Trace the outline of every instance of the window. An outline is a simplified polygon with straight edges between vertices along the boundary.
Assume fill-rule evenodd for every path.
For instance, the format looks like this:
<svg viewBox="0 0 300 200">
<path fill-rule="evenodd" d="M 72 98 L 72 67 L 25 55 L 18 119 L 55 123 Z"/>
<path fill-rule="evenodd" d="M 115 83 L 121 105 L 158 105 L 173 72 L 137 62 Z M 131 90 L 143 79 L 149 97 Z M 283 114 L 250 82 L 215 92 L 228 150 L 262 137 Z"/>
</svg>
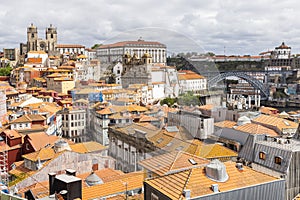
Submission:
<svg viewBox="0 0 300 200">
<path fill-rule="evenodd" d="M 274 162 L 279 165 L 283 164 L 282 163 L 282 157 L 276 156 L 275 157 Z"/>
<path fill-rule="evenodd" d="M 159 200 L 158 196 L 153 193 L 151 193 L 151 200 Z"/>
<path fill-rule="evenodd" d="M 259 159 L 264 160 L 266 160 L 266 153 L 264 152 L 259 152 Z"/>
</svg>

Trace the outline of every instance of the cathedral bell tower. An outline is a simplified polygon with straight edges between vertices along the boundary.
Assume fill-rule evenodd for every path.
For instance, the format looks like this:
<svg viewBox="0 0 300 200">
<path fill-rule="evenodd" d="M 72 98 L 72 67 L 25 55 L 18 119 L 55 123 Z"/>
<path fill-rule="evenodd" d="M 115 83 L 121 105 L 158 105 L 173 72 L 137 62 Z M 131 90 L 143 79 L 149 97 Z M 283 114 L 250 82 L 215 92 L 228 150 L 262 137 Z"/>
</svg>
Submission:
<svg viewBox="0 0 300 200">
<path fill-rule="evenodd" d="M 35 27 L 32 23 L 31 26 L 27 28 L 27 49 L 28 53 L 30 51 L 35 51 L 37 50 L 37 46 L 38 36 L 37 27 Z"/>
<path fill-rule="evenodd" d="M 50 24 L 50 28 L 49 26 L 46 30 L 46 43 L 48 44 L 46 44 L 48 48 L 47 49 L 48 52 L 54 52 L 56 50 L 57 42 L 57 29 Z"/>
</svg>

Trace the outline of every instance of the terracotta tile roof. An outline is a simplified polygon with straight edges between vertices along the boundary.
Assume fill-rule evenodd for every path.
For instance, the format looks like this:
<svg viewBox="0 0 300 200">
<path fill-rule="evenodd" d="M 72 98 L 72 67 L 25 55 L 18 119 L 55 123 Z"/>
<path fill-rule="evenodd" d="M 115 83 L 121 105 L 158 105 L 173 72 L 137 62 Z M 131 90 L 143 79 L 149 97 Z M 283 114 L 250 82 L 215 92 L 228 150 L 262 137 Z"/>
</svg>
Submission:
<svg viewBox="0 0 300 200">
<path fill-rule="evenodd" d="M 11 130 L 7 129 L 2 132 L 6 135 L 6 136 L 10 138 L 15 138 L 13 139 L 18 138 L 22 137 L 23 136 L 16 131 L 17 130 Z"/>
<path fill-rule="evenodd" d="M 82 190 L 82 199 L 92 199 L 102 197 L 110 196 L 110 195 L 123 193 L 127 190 L 131 190 L 138 189 L 143 187 L 144 173 L 145 172 L 131 172 L 133 173 L 123 174 L 125 175 L 120 175 L 117 180 L 111 181 L 101 184 L 89 187 L 84 187 Z M 127 183 L 127 188 L 126 186 Z"/>
<path fill-rule="evenodd" d="M 193 72 L 191 73 L 182 74 L 178 73 L 178 79 L 181 80 L 190 80 L 201 79 L 205 79 L 205 77 Z"/>
<path fill-rule="evenodd" d="M 132 124 L 122 127 L 113 127 L 115 130 L 127 135 L 134 134 L 134 131 L 135 129 L 140 130 L 147 133 L 147 135 L 153 135 L 157 134 L 160 130 L 157 128 L 153 129 L 152 127 L 150 128 L 140 125 L 136 123 L 132 123 Z"/>
<path fill-rule="evenodd" d="M 15 162 L 14 161 L 15 167 L 16 165 L 15 169 L 10 170 L 9 173 L 11 175 L 13 175 L 17 177 L 21 176 L 22 174 L 26 174 L 26 177 L 28 177 L 35 173 L 36 172 L 29 169 L 24 166 L 24 160 L 21 161 Z"/>
<path fill-rule="evenodd" d="M 44 51 L 30 51 L 27 53 L 31 54 L 29 53 L 36 54 L 48 54 Z"/>
<path fill-rule="evenodd" d="M 31 190 L 33 194 L 34 194 L 36 198 L 43 198 L 49 196 L 49 181 L 42 181 L 44 182 L 40 182 L 34 183 L 34 184 L 24 188 L 21 188 L 18 192 L 18 193 L 23 195 L 22 196 L 24 199 L 25 197 L 24 193 L 29 190 Z"/>
<path fill-rule="evenodd" d="M 31 144 L 35 150 L 36 151 L 37 151 L 43 148 L 47 145 L 50 144 L 52 146 L 58 139 L 59 141 L 59 137 L 58 136 L 50 135 L 46 134 L 48 133 L 42 132 L 37 132 L 39 133 L 34 133 L 28 134 L 24 137 L 28 137 L 28 139 Z"/>
<path fill-rule="evenodd" d="M 146 122 L 157 121 L 161 121 L 159 119 L 151 116 L 146 115 L 142 115 L 139 121 L 140 122 Z"/>
<path fill-rule="evenodd" d="M 43 121 L 47 119 L 44 117 L 44 116 L 36 114 L 28 114 L 27 116 L 32 122 L 37 121 Z"/>
<path fill-rule="evenodd" d="M 78 153 L 88 153 L 100 151 L 109 148 L 104 146 L 99 143 L 92 141 L 90 142 L 88 142 L 78 143 L 70 145 L 71 150 Z"/>
<path fill-rule="evenodd" d="M 135 105 L 129 105 L 128 107 L 128 111 L 132 112 L 135 111 L 140 112 L 144 112 L 148 110 L 146 107 Z"/>
<path fill-rule="evenodd" d="M 278 109 L 275 108 L 262 106 L 263 107 L 260 107 L 259 111 L 264 114 L 271 115 L 273 114 L 272 111 L 275 112 L 273 111 L 278 112 Z"/>
<path fill-rule="evenodd" d="M 139 164 L 149 171 L 153 172 L 158 175 L 161 176 L 181 171 L 199 166 L 205 165 L 209 163 L 209 161 L 203 158 L 181 151 L 176 151 L 174 152 L 168 153 L 153 157 L 148 159 L 142 160 Z M 197 164 L 190 163 L 192 162 L 188 160 L 190 159 L 194 160 Z"/>
<path fill-rule="evenodd" d="M 149 141 L 153 143 L 153 145 L 159 149 L 166 151 L 164 152 L 182 151 L 189 152 L 187 153 L 193 154 L 195 153 L 197 149 L 197 145 L 194 145 L 192 142 L 188 141 L 192 139 L 192 138 L 185 129 L 179 128 L 180 130 L 181 131 L 177 132 L 170 133 L 163 129 L 157 133 L 147 134 L 146 137 Z"/>
<path fill-rule="evenodd" d="M 42 63 L 42 58 L 28 58 L 27 61 L 27 63 Z"/>
<path fill-rule="evenodd" d="M 284 119 L 272 116 L 261 114 L 263 115 L 261 115 L 257 117 L 252 120 L 254 123 L 258 123 L 264 125 L 275 127 L 279 129 L 281 131 L 283 131 L 283 129 L 297 129 L 298 127 L 298 123 Z"/>
<path fill-rule="evenodd" d="M 226 121 L 217 122 L 213 124 L 216 126 L 222 128 L 232 128 L 237 125 L 236 122 L 232 121 L 224 120 Z"/>
<path fill-rule="evenodd" d="M 246 187 L 258 185 L 259 184 L 272 182 L 278 180 L 277 178 L 258 172 L 246 166 L 244 166 L 242 171 L 238 170 L 235 163 L 230 161 L 230 162 L 224 162 L 229 179 L 226 182 L 216 182 L 208 178 L 205 173 L 204 167 L 194 168 L 181 172 L 144 181 L 155 189 L 172 199 L 184 199 L 183 192 L 186 188 L 191 191 L 191 198 L 194 198 L 206 195 L 214 194 L 211 188 L 211 184 L 218 184 L 220 192 L 224 192 Z"/>
<path fill-rule="evenodd" d="M 111 107 L 106 107 L 108 108 L 105 108 L 99 111 L 95 111 L 99 114 L 102 115 L 109 115 L 117 112 Z"/>
<path fill-rule="evenodd" d="M 199 139 L 195 139 L 191 142 L 195 145 L 197 145 L 197 149 L 194 154 L 197 156 L 204 158 L 210 159 L 214 158 L 218 158 L 222 160 L 221 158 L 226 158 L 237 157 L 238 155 L 238 153 L 230 149 L 219 144 L 206 144 L 201 141 L 197 140 Z"/>
<path fill-rule="evenodd" d="M 135 194 L 132 196 L 127 196 L 124 194 L 122 194 L 106 198 L 106 200 L 126 200 L 124 199 L 131 200 L 142 200 L 144 199 L 144 195 L 143 193 L 141 194 Z"/>
<path fill-rule="evenodd" d="M 119 170 L 115 170 L 110 168 L 104 168 L 104 169 L 93 171 L 99 178 L 101 178 L 104 183 L 116 180 L 118 180 L 119 177 L 124 174 L 123 172 Z M 76 175 L 77 177 L 82 179 L 83 181 L 83 187 L 88 187 L 84 180 L 92 173 L 90 172 L 87 173 Z"/>
<path fill-rule="evenodd" d="M 85 46 L 77 44 L 57 44 L 56 48 L 85 48 Z"/>
<path fill-rule="evenodd" d="M 63 77 L 67 77 L 67 75 L 59 73 L 53 73 L 49 75 L 48 74 L 47 78 L 52 78 Z"/>
<path fill-rule="evenodd" d="M 11 124 L 18 123 L 26 123 L 27 121 L 27 123 L 31 122 L 31 119 L 26 115 L 24 115 L 12 121 Z"/>
<path fill-rule="evenodd" d="M 136 123 L 137 125 L 142 126 L 148 129 L 153 130 L 157 130 L 157 127 L 151 124 L 152 123 L 145 122 L 143 123 Z"/>
<path fill-rule="evenodd" d="M 123 115 L 120 113 L 114 113 L 116 114 L 111 114 L 113 115 L 109 116 L 109 119 L 131 119 L 132 118 L 131 114 L 129 115 Z"/>
<path fill-rule="evenodd" d="M 199 109 L 208 110 L 212 110 L 214 107 L 214 105 L 212 104 L 208 104 L 200 106 L 199 105 Z"/>
<path fill-rule="evenodd" d="M 55 157 L 55 153 L 54 149 L 50 147 L 51 148 L 47 147 L 49 148 L 43 148 L 38 151 L 31 153 L 23 155 L 22 157 L 28 160 L 29 160 L 36 162 L 39 158 L 42 161 L 49 160 Z"/>
<path fill-rule="evenodd" d="M 266 134 L 270 136 L 278 136 L 278 133 L 275 133 L 277 132 L 271 129 L 258 124 L 250 123 L 246 123 L 248 124 L 241 125 L 236 127 L 235 130 L 237 130 L 248 133 L 253 134 Z"/>
</svg>

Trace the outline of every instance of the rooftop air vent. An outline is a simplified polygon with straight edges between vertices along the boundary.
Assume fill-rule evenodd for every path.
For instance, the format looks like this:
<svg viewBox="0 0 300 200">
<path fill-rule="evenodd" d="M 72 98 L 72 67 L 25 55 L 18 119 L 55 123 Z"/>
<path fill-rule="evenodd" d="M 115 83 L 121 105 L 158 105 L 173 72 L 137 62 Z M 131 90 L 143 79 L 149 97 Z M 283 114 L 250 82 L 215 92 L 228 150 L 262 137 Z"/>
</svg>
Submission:
<svg viewBox="0 0 300 200">
<path fill-rule="evenodd" d="M 241 163 L 236 163 L 236 168 L 241 171 L 243 170 L 243 164 Z"/>
<path fill-rule="evenodd" d="M 197 165 L 197 162 L 192 158 L 188 159 L 188 161 L 193 165 Z"/>
<path fill-rule="evenodd" d="M 217 182 L 224 182 L 228 180 L 228 175 L 226 171 L 226 167 L 225 167 L 224 163 L 223 163 L 217 159 L 216 159 L 214 160 L 213 160 L 207 165 L 205 169 L 206 171 L 206 176 L 210 179 Z"/>
</svg>

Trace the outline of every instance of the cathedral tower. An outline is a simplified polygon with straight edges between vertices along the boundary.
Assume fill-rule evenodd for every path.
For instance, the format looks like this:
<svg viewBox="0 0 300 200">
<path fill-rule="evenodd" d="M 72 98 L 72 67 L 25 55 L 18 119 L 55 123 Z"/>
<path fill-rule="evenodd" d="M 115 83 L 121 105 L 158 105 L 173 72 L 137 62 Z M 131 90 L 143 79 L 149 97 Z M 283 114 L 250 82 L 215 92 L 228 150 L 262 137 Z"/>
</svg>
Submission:
<svg viewBox="0 0 300 200">
<path fill-rule="evenodd" d="M 57 42 L 57 29 L 50 24 L 50 28 L 49 26 L 46 30 L 46 34 L 47 50 L 48 52 L 52 52 L 56 50 Z"/>
<path fill-rule="evenodd" d="M 35 27 L 32 23 L 31 26 L 27 28 L 27 52 L 31 51 L 35 51 L 37 50 L 37 46 L 38 36 L 37 27 Z"/>
</svg>

